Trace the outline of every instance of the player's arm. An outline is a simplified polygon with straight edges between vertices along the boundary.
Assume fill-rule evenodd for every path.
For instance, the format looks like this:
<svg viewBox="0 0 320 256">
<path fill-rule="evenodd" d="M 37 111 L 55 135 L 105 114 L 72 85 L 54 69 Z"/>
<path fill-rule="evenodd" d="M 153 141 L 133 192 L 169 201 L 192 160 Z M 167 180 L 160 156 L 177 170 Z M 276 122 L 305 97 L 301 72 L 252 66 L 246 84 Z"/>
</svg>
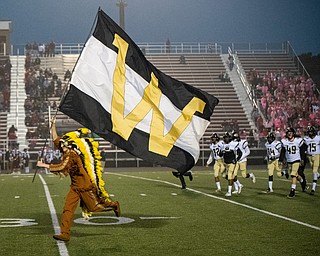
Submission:
<svg viewBox="0 0 320 256">
<path fill-rule="evenodd" d="M 280 153 L 279 161 L 280 163 L 284 163 L 285 159 L 285 147 L 282 146 Z"/>
<path fill-rule="evenodd" d="M 211 151 L 210 155 L 207 161 L 206 166 L 207 168 L 213 161 L 213 152 Z"/>
</svg>

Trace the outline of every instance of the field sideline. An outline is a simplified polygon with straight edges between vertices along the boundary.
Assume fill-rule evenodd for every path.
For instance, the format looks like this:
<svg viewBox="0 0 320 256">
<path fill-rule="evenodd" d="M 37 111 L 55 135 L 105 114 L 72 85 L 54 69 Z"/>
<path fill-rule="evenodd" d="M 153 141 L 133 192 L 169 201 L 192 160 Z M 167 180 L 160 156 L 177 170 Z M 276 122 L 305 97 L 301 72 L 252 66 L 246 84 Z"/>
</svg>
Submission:
<svg viewBox="0 0 320 256">
<path fill-rule="evenodd" d="M 286 198 L 290 188 L 290 180 L 275 178 L 273 194 L 265 194 L 268 181 L 266 171 L 256 167 L 250 167 L 258 179 L 254 185 L 249 179 L 239 178 L 244 185 L 243 191 L 240 195 L 224 198 L 227 182 L 222 179 L 223 194 L 214 193 L 215 187 L 211 168 L 197 167 L 193 168 L 194 178 L 193 182 L 187 181 L 188 190 L 181 190 L 179 180 L 172 175 L 169 168 L 130 168 L 107 169 L 105 176 L 106 188 L 114 200 L 121 201 L 122 218 L 115 218 L 112 212 L 94 214 L 91 220 L 84 222 L 79 209 L 77 209 L 71 235 L 71 241 L 67 243 L 57 242 L 52 238 L 52 234 L 59 231 L 58 221 L 62 212 L 64 197 L 68 191 L 70 182 L 69 178 L 60 178 L 51 174 L 40 174 L 32 184 L 32 174 L 11 175 L 1 174 L 0 215 L 0 241 L 1 255 L 37 255 L 41 253 L 48 255 L 249 255 L 320 255 L 320 192 L 318 187 L 314 196 L 301 192 L 299 184 L 297 196 L 293 199 Z M 307 180 L 311 181 L 311 170 L 306 169 Z"/>
</svg>

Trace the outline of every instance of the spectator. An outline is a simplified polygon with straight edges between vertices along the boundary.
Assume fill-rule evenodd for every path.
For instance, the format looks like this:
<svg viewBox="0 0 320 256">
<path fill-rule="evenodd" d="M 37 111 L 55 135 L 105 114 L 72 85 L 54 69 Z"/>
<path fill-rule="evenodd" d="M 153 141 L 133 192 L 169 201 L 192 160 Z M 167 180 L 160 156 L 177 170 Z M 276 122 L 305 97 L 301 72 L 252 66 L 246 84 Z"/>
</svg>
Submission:
<svg viewBox="0 0 320 256">
<path fill-rule="evenodd" d="M 9 128 L 8 132 L 9 148 L 13 148 L 17 146 L 17 136 L 16 132 L 18 131 L 16 127 L 13 125 Z"/>
<path fill-rule="evenodd" d="M 0 174 L 2 169 L 3 171 L 4 168 L 3 163 L 4 161 L 3 160 L 4 154 L 3 156 L 3 152 L 0 148 Z"/>
<path fill-rule="evenodd" d="M 180 64 L 186 64 L 186 60 L 184 55 L 181 55 L 179 60 L 180 62 Z"/>
<path fill-rule="evenodd" d="M 68 81 L 71 77 L 71 73 L 69 69 L 68 68 L 64 76 L 64 81 Z"/>
<path fill-rule="evenodd" d="M 170 53 L 171 45 L 171 41 L 170 43 L 169 37 L 166 42 L 166 53 Z"/>
<path fill-rule="evenodd" d="M 229 70 L 232 71 L 234 66 L 234 59 L 232 55 L 230 54 L 229 53 L 228 62 L 229 66 Z"/>
</svg>

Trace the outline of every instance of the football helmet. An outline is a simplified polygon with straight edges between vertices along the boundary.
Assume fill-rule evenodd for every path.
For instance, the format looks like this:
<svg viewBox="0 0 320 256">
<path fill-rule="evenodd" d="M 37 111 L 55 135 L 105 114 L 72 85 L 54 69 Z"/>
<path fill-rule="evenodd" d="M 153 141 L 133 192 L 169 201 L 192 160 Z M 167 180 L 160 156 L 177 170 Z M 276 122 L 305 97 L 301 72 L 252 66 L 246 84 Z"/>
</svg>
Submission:
<svg viewBox="0 0 320 256">
<path fill-rule="evenodd" d="M 231 140 L 232 138 L 231 134 L 228 132 L 226 132 L 223 136 L 223 141 L 228 144 Z"/>
<path fill-rule="evenodd" d="M 295 129 L 291 127 L 288 127 L 286 130 L 286 138 L 292 139 L 291 138 L 295 137 L 296 133 Z"/>
<path fill-rule="evenodd" d="M 240 141 L 240 138 L 239 133 L 238 133 L 234 131 L 232 134 L 232 140 Z"/>
<path fill-rule="evenodd" d="M 274 132 L 269 132 L 267 136 L 267 140 L 270 145 L 275 139 L 275 135 Z"/>
<path fill-rule="evenodd" d="M 213 133 L 211 137 L 209 138 L 219 140 L 220 139 L 217 133 Z"/>
<path fill-rule="evenodd" d="M 315 127 L 313 126 L 308 126 L 307 129 L 307 135 L 312 138 L 316 136 L 317 135 L 317 131 Z"/>
</svg>

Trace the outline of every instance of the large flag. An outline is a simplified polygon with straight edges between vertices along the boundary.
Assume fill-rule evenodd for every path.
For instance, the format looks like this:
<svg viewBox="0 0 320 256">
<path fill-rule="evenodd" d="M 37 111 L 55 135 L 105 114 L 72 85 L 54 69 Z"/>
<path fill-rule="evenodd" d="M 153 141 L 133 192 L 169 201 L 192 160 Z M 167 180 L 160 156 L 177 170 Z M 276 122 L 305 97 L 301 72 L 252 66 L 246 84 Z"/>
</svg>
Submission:
<svg viewBox="0 0 320 256">
<path fill-rule="evenodd" d="M 140 49 L 120 27 L 108 16 L 100 9 L 94 32 L 86 43 L 73 71 L 68 91 L 60 103 L 59 110 L 108 141 L 137 157 L 156 164 L 173 168 L 183 173 L 190 169 L 196 164 L 200 153 L 199 142 L 209 124 L 214 108 L 218 103 L 217 98 L 199 89 L 170 77 L 157 69 L 146 59 Z"/>
</svg>

